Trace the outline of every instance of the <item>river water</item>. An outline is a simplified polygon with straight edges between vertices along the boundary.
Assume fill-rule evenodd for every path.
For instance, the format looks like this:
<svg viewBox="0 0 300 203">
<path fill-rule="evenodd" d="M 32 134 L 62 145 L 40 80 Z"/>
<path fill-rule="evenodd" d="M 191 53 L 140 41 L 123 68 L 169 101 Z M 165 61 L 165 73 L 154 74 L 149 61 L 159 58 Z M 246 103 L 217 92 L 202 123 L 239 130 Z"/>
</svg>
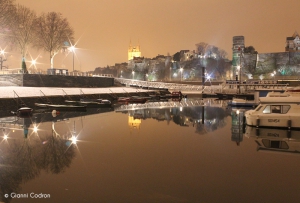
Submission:
<svg viewBox="0 0 300 203">
<path fill-rule="evenodd" d="M 299 150 L 300 133 L 296 131 L 288 132 L 283 130 L 243 128 L 243 110 L 229 109 L 224 101 L 187 99 L 188 100 L 151 105 L 132 105 L 114 109 L 89 109 L 87 113 L 68 112 L 55 115 L 50 113 L 34 114 L 31 118 L 1 117 L 0 148 L 0 197 L 2 202 L 108 202 L 141 202 L 145 203 L 160 202 L 294 202 L 299 198 L 300 177 L 297 172 L 300 167 L 300 155 L 294 150 Z"/>
</svg>

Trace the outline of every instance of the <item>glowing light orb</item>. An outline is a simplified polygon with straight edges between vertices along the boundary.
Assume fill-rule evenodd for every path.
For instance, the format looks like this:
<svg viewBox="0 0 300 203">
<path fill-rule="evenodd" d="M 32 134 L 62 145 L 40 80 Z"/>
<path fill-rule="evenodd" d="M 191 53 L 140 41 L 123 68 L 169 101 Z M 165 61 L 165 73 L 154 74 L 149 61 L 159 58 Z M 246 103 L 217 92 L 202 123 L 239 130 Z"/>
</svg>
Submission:
<svg viewBox="0 0 300 203">
<path fill-rule="evenodd" d="M 76 136 L 72 136 L 71 140 L 73 145 L 74 143 L 76 146 L 77 142 L 77 137 Z"/>
</svg>

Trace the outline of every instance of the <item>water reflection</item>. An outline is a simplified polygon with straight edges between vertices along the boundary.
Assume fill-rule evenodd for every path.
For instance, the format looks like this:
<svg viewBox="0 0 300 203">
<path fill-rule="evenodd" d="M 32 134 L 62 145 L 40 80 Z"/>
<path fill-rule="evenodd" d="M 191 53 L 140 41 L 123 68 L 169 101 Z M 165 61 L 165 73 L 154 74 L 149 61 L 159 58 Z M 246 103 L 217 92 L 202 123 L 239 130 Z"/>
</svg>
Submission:
<svg viewBox="0 0 300 203">
<path fill-rule="evenodd" d="M 9 194 L 13 192 L 18 193 L 22 191 L 21 184 L 25 183 L 41 175 L 42 170 L 52 174 L 58 174 L 66 171 L 71 164 L 78 152 L 75 138 L 78 133 L 75 127 L 75 120 L 79 118 L 90 117 L 94 114 L 105 113 L 112 110 L 103 110 L 91 109 L 90 112 L 68 112 L 57 115 L 53 115 L 50 113 L 33 113 L 32 117 L 26 118 L 21 118 L 14 116 L 8 116 L 0 118 L 0 127 L 3 133 L 2 135 L 3 139 L 0 145 L 1 156 L 0 159 L 0 195 L 2 199 L 4 194 Z M 179 102 L 163 102 L 161 105 L 148 103 L 148 106 L 134 105 L 129 105 L 119 108 L 122 110 L 116 110 L 116 117 L 121 113 L 128 114 L 128 125 L 132 130 L 140 128 L 145 120 L 150 119 L 169 124 L 172 122 L 181 128 L 194 128 L 196 134 L 203 134 L 214 131 L 221 128 L 230 123 L 225 123 L 230 119 L 226 119 L 233 113 L 221 101 L 209 100 L 186 100 Z M 57 125 L 64 122 L 68 122 L 72 127 L 66 130 L 66 133 L 61 133 L 61 127 L 56 129 Z M 18 131 L 20 134 L 13 136 L 13 131 Z M 8 203 L 10 199 L 5 198 L 1 200 Z M 8 134 L 8 138 L 4 140 L 5 134 Z M 91 129 L 97 131 L 100 129 Z"/>
<path fill-rule="evenodd" d="M 231 119 L 232 123 L 231 124 L 232 128 L 231 129 L 231 140 L 235 142 L 237 142 L 236 143 L 238 147 L 243 140 L 245 126 L 244 115 L 245 111 L 247 111 L 247 109 L 232 109 L 231 115 Z"/>
<path fill-rule="evenodd" d="M 258 128 L 247 126 L 246 127 L 245 136 L 249 138 L 254 139 L 257 145 L 257 151 L 274 151 L 284 153 L 300 153 L 300 131 L 292 130 L 277 129 L 263 128 Z"/>
<path fill-rule="evenodd" d="M 223 103 L 223 101 L 211 99 L 201 100 L 190 99 L 179 102 L 168 102 L 140 104 L 124 105 L 115 110 L 116 112 L 121 113 L 128 114 L 128 124 L 131 129 L 138 129 L 142 123 L 142 120 L 150 119 L 154 119 L 158 121 L 165 121 L 169 124 L 171 122 L 183 127 L 188 127 L 190 126 L 195 127 L 195 133 L 201 134 L 221 128 L 226 125 L 225 118 L 231 114 L 231 110 L 227 108 Z"/>
<path fill-rule="evenodd" d="M 34 178 L 39 175 L 42 169 L 52 173 L 58 173 L 63 172 L 66 168 L 70 166 L 71 162 L 75 155 L 75 151 L 73 146 L 69 146 L 68 140 L 63 139 L 59 136 L 55 135 L 49 135 L 44 137 L 31 137 L 31 139 L 15 140 L 10 140 L 8 146 L 5 146 L 6 150 L 1 150 L 1 155 L 0 161 L 1 165 L 0 170 L 0 184 L 1 188 L 0 195 L 2 198 L 4 194 L 9 194 L 13 192 L 19 193 L 20 189 L 20 184 L 28 181 Z M 10 198 L 6 199 L 3 199 L 4 202 L 9 202 Z"/>
<path fill-rule="evenodd" d="M 9 117 L 1 118 L 0 122 L 3 135 L 2 134 L 3 140 L 0 145 L 0 150 L 1 154 L 0 159 L 0 193 L 1 201 L 6 202 L 10 202 L 11 198 L 3 198 L 4 194 L 19 193 L 21 189 L 20 185 L 39 176 L 42 170 L 56 174 L 66 171 L 64 170 L 71 165 L 72 160 L 75 156 L 75 148 L 70 143 L 70 141 L 67 136 L 54 133 L 50 130 L 44 135 L 38 135 L 33 125 L 37 125 L 38 116 L 36 117 L 29 118 Z M 15 135 L 14 131 L 19 131 L 25 136 L 21 139 Z M 33 126 L 31 134 L 30 131 L 30 126 Z"/>
</svg>

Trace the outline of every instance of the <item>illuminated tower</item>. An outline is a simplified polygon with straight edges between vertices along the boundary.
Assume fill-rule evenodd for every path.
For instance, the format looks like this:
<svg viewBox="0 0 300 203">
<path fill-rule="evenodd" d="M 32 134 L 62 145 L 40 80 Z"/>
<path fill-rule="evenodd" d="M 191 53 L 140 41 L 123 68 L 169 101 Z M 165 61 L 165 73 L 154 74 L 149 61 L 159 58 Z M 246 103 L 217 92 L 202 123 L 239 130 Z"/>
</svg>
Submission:
<svg viewBox="0 0 300 203">
<path fill-rule="evenodd" d="M 232 72 L 231 79 L 241 80 L 240 79 L 238 75 L 239 73 L 238 67 L 242 66 L 241 65 L 241 57 L 242 49 L 243 51 L 245 46 L 244 41 L 244 36 L 234 36 L 233 39 L 233 45 L 232 49 L 233 53 L 232 56 Z"/>
<path fill-rule="evenodd" d="M 139 42 L 137 46 L 132 46 L 131 42 L 130 40 L 130 44 L 128 50 L 128 61 L 133 59 L 133 57 L 141 57 L 141 54 Z"/>
</svg>

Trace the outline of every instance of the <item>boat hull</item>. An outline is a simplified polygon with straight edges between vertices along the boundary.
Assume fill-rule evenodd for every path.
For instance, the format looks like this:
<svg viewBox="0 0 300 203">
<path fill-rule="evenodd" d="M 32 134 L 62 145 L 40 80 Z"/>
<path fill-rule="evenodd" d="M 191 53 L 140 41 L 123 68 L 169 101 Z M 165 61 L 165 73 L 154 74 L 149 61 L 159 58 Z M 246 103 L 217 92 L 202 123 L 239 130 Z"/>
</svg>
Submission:
<svg viewBox="0 0 300 203">
<path fill-rule="evenodd" d="M 252 110 L 245 112 L 246 124 L 249 126 L 260 127 L 277 128 L 296 129 L 300 129 L 300 115 L 295 113 L 296 114 L 279 115 L 269 114 L 263 115 L 251 114 L 251 111 L 254 111 Z"/>
<path fill-rule="evenodd" d="M 36 105 L 37 107 L 46 109 L 51 110 L 70 111 L 86 111 L 86 106 L 82 106 L 68 105 L 63 105 L 49 104 L 35 103 L 35 107 Z"/>
</svg>

